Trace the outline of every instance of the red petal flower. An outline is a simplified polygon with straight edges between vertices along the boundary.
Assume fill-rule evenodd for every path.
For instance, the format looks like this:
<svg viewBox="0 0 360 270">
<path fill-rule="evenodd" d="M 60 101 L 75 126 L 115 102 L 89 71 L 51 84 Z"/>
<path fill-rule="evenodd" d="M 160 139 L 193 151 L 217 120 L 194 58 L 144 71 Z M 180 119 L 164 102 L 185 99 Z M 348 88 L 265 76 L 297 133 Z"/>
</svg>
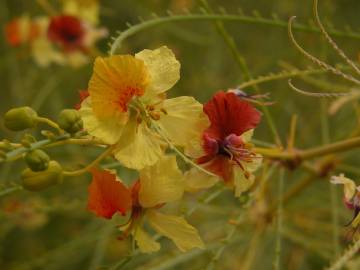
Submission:
<svg viewBox="0 0 360 270">
<path fill-rule="evenodd" d="M 131 192 L 125 185 L 120 182 L 116 180 L 116 175 L 113 174 L 107 171 L 94 169 L 92 170 L 93 178 L 88 190 L 89 194 L 88 203 L 88 209 L 94 213 L 98 216 L 110 219 L 116 212 L 120 212 L 123 216 L 132 206 L 132 201 Z"/>
<path fill-rule="evenodd" d="M 205 132 L 211 137 L 218 140 L 223 140 L 227 135 L 234 134 L 239 136 L 245 132 L 256 127 L 260 121 L 260 114 L 249 102 L 245 101 L 238 97 L 233 93 L 226 93 L 221 91 L 216 93 L 213 97 L 204 107 L 204 111 L 208 116 L 211 123 L 210 127 Z"/>
<path fill-rule="evenodd" d="M 77 17 L 66 15 L 62 15 L 60 16 L 52 17 L 49 25 L 48 32 L 48 39 L 62 46 L 65 51 L 77 50 L 78 49 L 83 49 L 82 44 L 85 33 L 85 29 L 83 24 Z"/>
</svg>

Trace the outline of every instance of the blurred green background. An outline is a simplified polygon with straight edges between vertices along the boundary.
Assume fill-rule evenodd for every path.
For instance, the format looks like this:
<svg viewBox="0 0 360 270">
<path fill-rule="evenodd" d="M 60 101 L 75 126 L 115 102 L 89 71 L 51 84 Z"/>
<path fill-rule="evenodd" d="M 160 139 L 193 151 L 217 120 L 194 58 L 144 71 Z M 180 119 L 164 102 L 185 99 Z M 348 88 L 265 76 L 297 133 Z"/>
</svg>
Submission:
<svg viewBox="0 0 360 270">
<path fill-rule="evenodd" d="M 0 269 L 8 270 L 39 269 L 101 269 L 115 264 L 127 254 L 129 242 L 116 240 L 115 222 L 108 222 L 96 218 L 86 211 L 86 193 L 89 175 L 75 179 L 66 180 L 64 184 L 45 192 L 33 193 L 22 191 L 0 197 Z M 218 245 L 232 226 L 228 224 L 228 219 L 234 219 L 242 211 L 248 211 L 247 220 L 238 228 L 230 244 L 224 245 L 224 253 L 214 265 L 214 269 L 271 269 L 275 254 L 275 223 L 268 223 L 264 232 L 258 235 L 256 228 L 257 212 L 266 206 L 267 200 L 247 209 L 242 209 L 238 201 L 233 198 L 231 191 L 226 191 L 211 204 L 201 206 L 188 220 L 198 228 L 210 249 L 181 255 L 168 240 L 162 241 L 162 249 L 158 254 L 136 256 L 120 269 L 203 269 L 213 257 Z M 169 96 L 190 95 L 205 103 L 216 91 L 235 87 L 244 82 L 244 76 L 222 38 L 216 31 L 212 21 L 201 22 L 191 21 L 164 24 L 139 33 L 125 41 L 121 50 L 125 53 L 135 53 L 145 48 L 154 49 L 164 44 L 173 49 L 182 65 L 180 82 L 169 92 Z M 338 216 L 337 225 L 339 250 L 343 250 L 347 243 L 344 237 L 347 229 L 343 225 L 351 219 L 351 211 L 346 210 L 342 203 L 340 186 L 336 192 L 336 204 L 331 204 L 328 177 L 317 180 L 285 205 L 281 262 L 282 269 L 322 269 L 335 257 L 333 243 L 333 207 Z M 62 108 L 71 108 L 77 103 L 79 90 L 86 89 L 92 70 L 92 64 L 76 69 L 64 66 L 39 67 L 22 53 L 6 44 L 5 39 L 0 38 L 0 115 L 4 114 L 10 107 L 28 105 L 43 115 L 54 119 Z M 268 108 L 283 142 L 287 139 L 291 115 L 298 114 L 298 127 L 296 137 L 296 147 L 302 149 L 321 145 L 325 142 L 341 140 L 358 131 L 357 101 L 347 104 L 334 116 L 327 115 L 327 108 L 333 100 L 324 101 L 299 95 L 290 89 L 285 79 L 259 85 L 262 92 L 269 93 L 275 104 Z M 225 27 L 234 39 L 253 77 L 283 70 L 284 63 L 305 70 L 312 63 L 296 50 L 289 40 L 286 28 L 266 25 L 236 22 L 225 22 Z M 167 9 L 180 14 L 185 8 L 197 14 L 200 4 L 196 0 L 126 0 L 118 1 L 102 0 L 101 5 L 101 25 L 108 28 L 113 37 L 116 31 L 126 29 L 125 22 L 137 24 L 138 16 L 151 19 L 152 12 L 165 17 Z M 312 20 L 312 0 L 296 1 L 279 0 L 237 1 L 209 1 L 216 13 L 220 5 L 233 15 L 241 7 L 245 14 L 251 15 L 253 10 L 258 10 L 265 18 L 275 14 L 285 22 L 293 15 L 297 15 L 297 22 L 306 23 Z M 338 29 L 359 29 L 359 16 L 360 4 L 359 0 L 321 0 L 319 9 L 322 20 Z M 304 89 L 317 92 L 349 90 L 355 86 L 330 74 L 318 74 L 311 77 L 299 78 L 292 80 Z M 320 34 L 295 32 L 297 39 L 308 51 L 332 64 L 337 64 L 341 60 Z M 33 0 L 0 0 L 0 23 L 2 27 L 11 19 L 26 13 L 32 16 L 43 14 L 41 8 Z M 54 148 L 49 153 L 70 169 L 92 160 L 98 153 L 96 149 L 86 149 L 76 146 Z M 11 183 L 19 181 L 19 172 L 25 167 L 22 161 L 9 164 L 0 164 L 0 184 L 5 187 Z M 336 172 L 344 171 L 356 180 L 360 174 L 357 150 L 341 156 L 345 159 Z M 345 38 L 335 38 L 339 45 L 351 59 L 358 63 L 360 39 Z M 301 169 L 286 172 L 285 191 L 307 176 L 307 172 Z M 256 139 L 270 143 L 275 143 L 264 118 L 255 135 Z M 276 187 L 279 175 L 275 173 L 268 180 L 266 199 L 277 199 Z M 0 139 L 6 138 L 14 141 L 20 137 L 6 130 L 0 122 Z M 121 170 L 120 174 L 128 181 L 135 176 L 132 172 Z M 107 40 L 99 42 L 99 48 L 105 54 L 108 49 Z M 360 262 L 352 261 L 348 269 L 360 269 Z M 181 207 L 197 203 L 189 197 L 189 202 Z M 253 89 L 249 88 L 247 93 L 253 93 Z M 52 1 L 55 6 L 59 3 Z"/>
</svg>

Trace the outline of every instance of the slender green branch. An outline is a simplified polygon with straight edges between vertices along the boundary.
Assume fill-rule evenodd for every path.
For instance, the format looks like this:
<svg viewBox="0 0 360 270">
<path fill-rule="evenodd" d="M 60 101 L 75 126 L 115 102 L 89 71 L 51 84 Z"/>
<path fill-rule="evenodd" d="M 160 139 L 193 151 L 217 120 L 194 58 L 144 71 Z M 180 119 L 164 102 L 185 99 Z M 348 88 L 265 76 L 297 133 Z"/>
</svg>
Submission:
<svg viewBox="0 0 360 270">
<path fill-rule="evenodd" d="M 100 141 L 95 139 L 84 138 L 74 139 L 76 138 L 71 138 L 71 134 L 64 134 L 57 136 L 52 139 L 46 139 L 33 143 L 28 147 L 19 147 L 9 152 L 7 152 L 3 159 L 0 159 L 0 164 L 6 162 L 11 162 L 16 160 L 22 157 L 24 153 L 29 152 L 27 151 L 43 148 L 48 148 L 67 144 L 88 145 L 99 145 L 104 144 Z"/>
<path fill-rule="evenodd" d="M 65 171 L 62 173 L 66 176 L 78 176 L 88 172 L 93 168 L 99 164 L 103 159 L 110 155 L 114 149 L 114 147 L 108 147 L 108 149 L 101 154 L 93 161 L 90 164 L 83 168 L 75 171 Z"/>
<path fill-rule="evenodd" d="M 118 37 L 114 41 L 110 49 L 110 53 L 111 55 L 119 53 L 123 41 L 132 36 L 138 33 L 163 24 L 175 22 L 190 21 L 213 21 L 213 20 L 233 22 L 240 22 L 250 24 L 255 24 L 259 25 L 276 27 L 284 29 L 287 29 L 288 25 L 287 21 L 278 19 L 266 18 L 236 14 L 231 15 L 229 14 L 186 14 L 182 15 L 173 15 L 155 18 L 144 21 L 132 26 L 126 30 L 120 33 Z M 336 37 L 360 39 L 360 33 L 335 30 L 330 30 L 329 34 Z M 320 29 L 313 26 L 309 26 L 304 24 L 293 24 L 293 30 L 314 33 L 320 33 Z"/>
<path fill-rule="evenodd" d="M 38 122 L 46 124 L 55 129 L 59 131 L 60 134 L 64 133 L 64 129 L 63 131 L 58 124 L 51 120 L 47 118 L 43 117 L 38 117 L 36 118 Z"/>
<path fill-rule="evenodd" d="M 281 238 L 283 222 L 283 198 L 284 182 L 284 178 L 285 172 L 283 167 L 280 171 L 280 174 L 278 186 L 278 196 L 279 200 L 277 212 L 277 216 L 276 235 L 276 242 L 275 251 L 274 268 L 275 270 L 279 270 L 281 269 L 280 264 L 281 266 L 281 249 L 282 247 L 281 242 Z"/>
<path fill-rule="evenodd" d="M 4 196 L 11 193 L 24 189 L 23 188 L 21 185 L 16 185 L 14 186 L 13 186 L 0 190 L 0 197 Z"/>
<path fill-rule="evenodd" d="M 254 152 L 261 154 L 265 157 L 272 159 L 276 159 L 294 161 L 299 160 L 301 161 L 327 155 L 354 149 L 355 148 L 360 147 L 360 136 L 352 138 L 337 142 L 322 146 L 313 148 L 306 150 L 298 150 L 294 152 L 284 151 L 279 149 L 259 148 L 260 147 L 254 148 Z"/>
<path fill-rule="evenodd" d="M 326 270 L 342 270 L 345 265 L 360 249 L 360 239 L 358 239 L 354 244 L 349 247 L 347 251 L 344 252 L 342 256 L 333 263 L 330 267 L 326 268 Z"/>
</svg>

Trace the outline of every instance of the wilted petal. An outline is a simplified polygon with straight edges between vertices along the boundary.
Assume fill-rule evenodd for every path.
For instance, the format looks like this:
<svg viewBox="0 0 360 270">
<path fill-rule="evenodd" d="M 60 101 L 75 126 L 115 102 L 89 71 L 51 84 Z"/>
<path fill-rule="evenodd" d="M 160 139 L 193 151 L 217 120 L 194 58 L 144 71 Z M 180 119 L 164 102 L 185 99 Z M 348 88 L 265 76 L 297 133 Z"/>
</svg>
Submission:
<svg viewBox="0 0 360 270">
<path fill-rule="evenodd" d="M 170 49 L 164 46 L 154 50 L 150 50 L 146 49 L 136 54 L 135 57 L 144 61 L 145 65 L 148 70 L 150 74 L 150 83 L 146 90 L 144 98 L 151 97 L 155 96 L 164 92 L 168 90 L 179 80 L 180 76 L 180 64 L 175 57 L 174 53 Z"/>
<path fill-rule="evenodd" d="M 116 212 L 120 212 L 121 214 L 125 215 L 128 210 L 132 208 L 132 201 L 131 194 L 128 188 L 121 182 L 116 177 L 116 175 L 108 171 L 102 170 L 93 169 L 92 172 L 93 178 L 88 190 L 89 194 L 88 203 L 88 209 L 94 213 L 98 216 L 110 219 Z"/>
<path fill-rule="evenodd" d="M 114 144 L 118 142 L 123 131 L 125 124 L 127 120 L 127 114 L 122 114 L 123 119 L 117 118 L 104 118 L 100 120 L 95 114 L 91 106 L 91 98 L 89 97 L 82 102 L 80 107 L 79 112 L 84 124 L 84 128 L 89 134 L 102 140 L 106 143 L 110 144 Z"/>
<path fill-rule="evenodd" d="M 339 176 L 332 176 L 331 179 L 331 183 L 336 184 L 343 184 L 344 186 L 344 191 L 345 199 L 348 201 L 350 201 L 353 197 L 355 195 L 356 189 L 356 184 L 350 179 L 345 177 L 344 174 L 340 174 Z"/>
<path fill-rule="evenodd" d="M 160 204 L 174 201 L 178 200 L 182 197 L 184 190 L 184 181 L 182 173 L 178 168 L 175 156 L 166 156 L 158 161 L 156 164 L 150 167 L 147 167 L 140 171 L 140 182 L 139 201 L 142 207 L 148 208 L 153 207 Z"/>
<path fill-rule="evenodd" d="M 159 234 L 163 235 L 168 238 L 170 238 L 181 251 L 184 252 L 194 248 L 204 248 L 204 244 L 200 237 L 196 228 L 187 223 L 185 219 L 181 217 L 176 216 L 166 215 L 154 210 L 150 210 L 146 213 L 150 224 Z"/>
<path fill-rule="evenodd" d="M 126 126 L 120 139 L 116 149 L 114 151 L 116 159 L 117 159 L 126 167 L 135 169 L 140 170 L 146 166 L 150 166 L 156 163 L 163 154 L 163 148 L 162 150 L 163 143 L 156 133 L 148 128 L 144 122 L 138 124 L 135 119 L 132 119 Z"/>
<path fill-rule="evenodd" d="M 203 105 L 197 101 L 192 97 L 183 96 L 166 100 L 162 103 L 162 107 L 168 113 L 160 117 L 159 124 L 165 133 L 175 145 L 183 146 L 186 154 L 194 158 L 197 158 L 205 154 L 202 148 L 202 133 L 210 124 L 208 118 L 203 111 Z"/>
<path fill-rule="evenodd" d="M 136 242 L 141 252 L 146 253 L 150 253 L 158 251 L 160 248 L 160 244 L 156 241 L 147 233 L 140 227 L 142 226 L 138 226 L 135 231 L 134 236 Z"/>
</svg>

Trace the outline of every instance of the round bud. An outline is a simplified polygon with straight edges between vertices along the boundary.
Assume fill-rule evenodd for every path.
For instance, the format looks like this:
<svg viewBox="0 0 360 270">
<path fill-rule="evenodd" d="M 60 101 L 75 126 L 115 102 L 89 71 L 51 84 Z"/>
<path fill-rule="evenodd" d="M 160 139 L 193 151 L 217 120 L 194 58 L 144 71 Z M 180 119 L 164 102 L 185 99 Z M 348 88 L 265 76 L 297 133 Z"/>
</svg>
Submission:
<svg viewBox="0 0 360 270">
<path fill-rule="evenodd" d="M 74 109 L 64 109 L 64 110 L 60 112 L 58 119 L 58 123 L 60 127 L 61 128 L 69 133 L 75 133 L 83 129 L 83 122 L 78 111 Z"/>
<path fill-rule="evenodd" d="M 50 157 L 43 151 L 38 149 L 28 152 L 25 156 L 25 160 L 28 166 L 31 170 L 36 172 L 41 171 L 43 171 L 47 169 L 49 165 Z"/>
<path fill-rule="evenodd" d="M 24 188 L 30 191 L 40 191 L 57 184 L 62 182 L 63 172 L 62 168 L 58 162 L 54 161 L 50 161 L 47 169 L 39 172 L 35 172 L 28 168 L 23 171 L 21 176 L 22 178 L 22 184 Z"/>
<path fill-rule="evenodd" d="M 4 124 L 7 129 L 14 131 L 21 131 L 35 126 L 37 122 L 37 114 L 32 108 L 28 107 L 18 107 L 20 108 L 15 108 L 11 109 L 5 114 L 4 119 Z"/>
</svg>

